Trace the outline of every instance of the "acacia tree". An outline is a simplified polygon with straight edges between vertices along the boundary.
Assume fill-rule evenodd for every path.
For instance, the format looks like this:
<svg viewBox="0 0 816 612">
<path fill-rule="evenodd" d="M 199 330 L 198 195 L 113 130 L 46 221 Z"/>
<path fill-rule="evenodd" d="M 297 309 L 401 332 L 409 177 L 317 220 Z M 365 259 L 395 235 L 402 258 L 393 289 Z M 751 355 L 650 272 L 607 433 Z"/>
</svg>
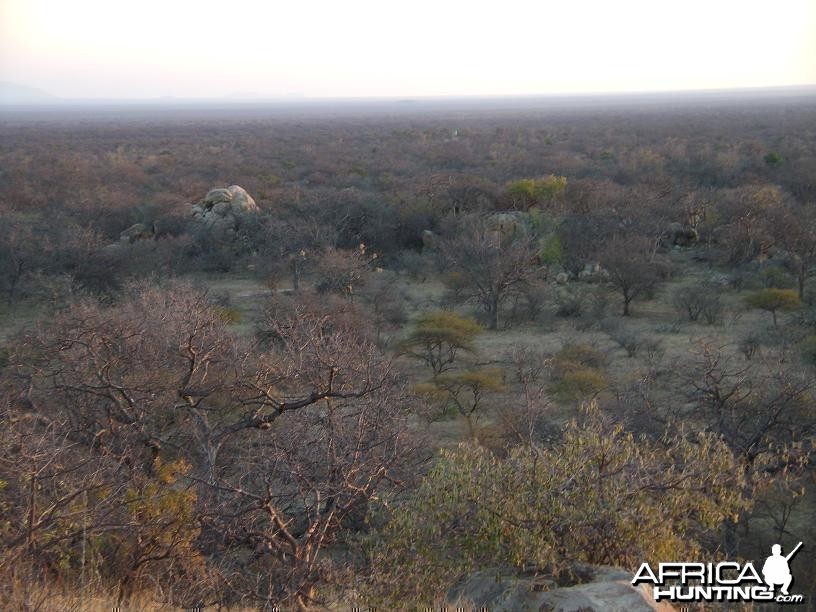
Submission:
<svg viewBox="0 0 816 612">
<path fill-rule="evenodd" d="M 532 236 L 519 226 L 508 231 L 490 222 L 489 218 L 471 217 L 459 224 L 445 237 L 435 242 L 435 246 L 442 269 L 449 274 L 448 278 L 456 284 L 462 298 L 476 303 L 487 318 L 489 329 L 494 330 L 498 328 L 501 306 L 531 278 L 535 261 L 535 251 Z"/>
<path fill-rule="evenodd" d="M 375 334 L 378 343 L 382 346 L 388 345 L 392 339 L 390 334 L 385 332 L 397 333 L 407 319 L 407 314 L 405 305 L 408 300 L 408 295 L 397 274 L 389 271 L 382 270 L 370 275 L 363 287 L 362 295 L 369 314 L 371 326 Z"/>
<path fill-rule="evenodd" d="M 123 503 L 116 503 L 116 498 L 124 500 L 125 488 L 116 474 L 121 465 L 112 458 L 93 456 L 81 451 L 68 433 L 72 430 L 66 418 L 54 418 L 32 411 L 29 404 L 6 379 L 0 405 L 0 506 L 2 531 L 0 535 L 0 572 L 4 577 L 4 588 L 16 582 L 25 588 L 18 596 L 27 600 L 27 588 L 32 579 L 41 580 L 56 570 L 62 561 L 80 569 L 78 589 L 83 589 L 91 572 L 85 573 L 86 566 L 90 569 L 93 563 L 88 541 L 114 524 L 115 509 L 123 510 Z M 6 605 L 14 607 L 7 593 L 0 599 Z"/>
<path fill-rule="evenodd" d="M 777 312 L 794 310 L 801 305 L 800 299 L 796 291 L 787 289 L 770 288 L 766 288 L 753 293 L 746 297 L 746 303 L 752 307 L 767 311 L 771 313 L 774 326 L 778 326 Z"/>
<path fill-rule="evenodd" d="M 567 270 L 577 275 L 584 267 L 586 263 L 596 261 L 598 245 L 603 244 L 618 224 L 617 219 L 603 211 L 599 211 L 592 209 L 585 213 L 565 215 L 559 224 L 558 235 L 562 250 L 561 262 Z"/>
<path fill-rule="evenodd" d="M 424 314 L 417 322 L 415 327 L 403 343 L 403 349 L 406 354 L 421 360 L 432 369 L 434 376 L 441 374 L 452 367 L 459 351 L 473 352 L 473 339 L 484 330 L 476 321 L 451 312 L 439 311 Z"/>
<path fill-rule="evenodd" d="M 339 541 L 344 530 L 363 520 L 369 500 L 376 495 L 387 496 L 388 490 L 411 473 L 411 443 L 407 425 L 409 395 L 377 348 L 345 326 L 334 326 L 331 315 L 295 312 L 291 319 L 278 320 L 273 348 L 264 359 L 261 378 L 243 383 L 248 394 L 244 400 L 256 408 L 242 419 L 228 424 L 221 435 L 238 434 L 228 451 L 227 465 L 241 465 L 241 469 L 225 473 L 213 487 L 222 494 L 220 506 L 207 519 L 215 533 L 224 534 L 226 549 L 237 544 L 254 552 L 250 573 L 241 573 L 233 587 L 239 593 L 249 593 L 264 601 L 291 601 L 302 607 L 318 602 L 319 587 L 338 570 L 323 550 Z M 318 404 L 314 410 L 302 410 L 310 404 Z M 270 377 L 277 381 L 271 388 Z"/>
<path fill-rule="evenodd" d="M 93 537 L 106 534 L 105 542 L 122 542 L 108 549 L 95 545 L 100 571 L 129 563 L 120 575 L 120 593 L 128 594 L 150 575 L 160 582 L 172 577 L 171 567 L 190 578 L 195 562 L 206 561 L 208 574 L 219 578 L 184 602 L 254 600 L 260 603 L 306 606 L 319 602 L 321 585 L 336 577 L 338 566 L 324 551 L 365 516 L 367 503 L 374 495 L 385 495 L 412 470 L 413 445 L 407 424 L 410 396 L 382 353 L 351 325 L 335 325 L 330 314 L 301 312 L 279 318 L 265 348 L 233 335 L 219 310 L 211 306 L 205 294 L 180 284 L 163 289 L 137 287 L 122 305 L 110 309 L 87 303 L 72 307 L 41 332 L 23 337 L 9 368 L 14 375 L 11 396 L 22 396 L 30 419 L 57 423 L 57 439 L 63 438 L 88 462 L 99 456 L 112 464 L 111 479 L 103 490 L 112 500 L 87 517 L 87 531 Z M 8 481 L 14 485 L 13 499 L 25 500 L 22 490 L 27 480 L 12 467 Z M 84 516 L 84 509 L 66 505 L 51 512 L 65 520 Z M 43 541 L 51 541 L 56 522 L 42 523 Z M 13 516 L 35 511 L 22 502 L 12 509 Z M 18 547 L 32 539 L 14 536 L 10 542 Z M 67 547 L 79 545 L 66 537 Z"/>
<path fill-rule="evenodd" d="M 504 373 L 498 368 L 483 368 L 443 374 L 436 376 L 429 382 L 417 386 L 417 391 L 438 402 L 444 411 L 453 406 L 461 416 L 465 418 L 470 438 L 476 439 L 475 425 L 479 416 L 478 412 L 486 395 L 499 392 L 504 390 Z"/>
<path fill-rule="evenodd" d="M 704 283 L 697 285 L 679 287 L 672 294 L 672 303 L 680 316 L 684 316 L 690 321 L 695 322 L 701 318 L 709 325 L 716 324 L 721 318 L 724 307 L 722 297 L 722 287 L 714 283 Z"/>
</svg>

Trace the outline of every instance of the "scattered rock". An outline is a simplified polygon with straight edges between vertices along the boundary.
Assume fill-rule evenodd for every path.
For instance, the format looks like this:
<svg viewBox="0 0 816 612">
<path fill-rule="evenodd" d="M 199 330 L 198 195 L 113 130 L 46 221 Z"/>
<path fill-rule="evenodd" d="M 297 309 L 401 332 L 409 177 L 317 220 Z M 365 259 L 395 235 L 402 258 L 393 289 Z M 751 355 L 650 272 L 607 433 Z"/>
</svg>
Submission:
<svg viewBox="0 0 816 612">
<path fill-rule="evenodd" d="M 569 280 L 569 275 L 565 272 L 561 272 L 557 274 L 555 278 L 556 282 L 560 285 L 566 285 Z"/>
<path fill-rule="evenodd" d="M 602 268 L 600 264 L 595 262 L 585 264 L 583 269 L 577 275 L 578 280 L 586 282 L 599 282 L 608 279 L 609 275 L 608 271 Z"/>
<path fill-rule="evenodd" d="M 152 239 L 155 237 L 155 225 L 148 225 L 141 223 L 136 223 L 120 233 L 120 242 L 131 244 L 138 241 Z"/>
<path fill-rule="evenodd" d="M 727 287 L 733 285 L 734 281 L 734 276 L 730 274 L 720 273 L 711 273 L 708 277 L 706 282 L 716 286 Z"/>
<path fill-rule="evenodd" d="M 686 247 L 698 241 L 699 237 L 697 230 L 693 227 L 676 222 L 672 222 L 668 227 L 664 235 L 664 243 L 671 248 L 675 246 Z"/>
</svg>

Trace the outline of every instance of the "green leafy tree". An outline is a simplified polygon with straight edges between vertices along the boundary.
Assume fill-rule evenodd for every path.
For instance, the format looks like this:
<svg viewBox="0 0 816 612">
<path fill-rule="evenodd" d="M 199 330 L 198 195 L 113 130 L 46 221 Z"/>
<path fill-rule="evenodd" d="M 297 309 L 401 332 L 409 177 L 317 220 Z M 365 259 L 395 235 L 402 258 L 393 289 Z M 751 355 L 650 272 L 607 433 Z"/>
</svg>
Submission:
<svg viewBox="0 0 816 612">
<path fill-rule="evenodd" d="M 447 311 L 426 313 L 418 321 L 414 329 L 403 343 L 404 353 L 423 361 L 431 368 L 435 376 L 444 372 L 452 367 L 459 351 L 473 352 L 473 341 L 483 330 L 482 326 L 472 319 Z"/>
<path fill-rule="evenodd" d="M 552 265 L 561 263 L 563 256 L 563 250 L 560 237 L 556 234 L 553 234 L 539 242 L 539 249 L 538 256 L 540 261 L 545 264 Z"/>
<path fill-rule="evenodd" d="M 802 305 L 797 291 L 790 289 L 766 288 L 753 293 L 746 298 L 746 303 L 752 307 L 770 312 L 772 315 L 774 326 L 778 326 L 777 311 L 789 311 L 797 309 Z"/>
<path fill-rule="evenodd" d="M 551 174 L 543 177 L 532 179 L 523 179 L 510 183 L 507 187 L 507 195 L 513 209 L 527 210 L 535 206 L 545 206 L 549 205 L 562 195 L 568 186 L 566 177 Z"/>
<path fill-rule="evenodd" d="M 769 151 L 763 158 L 766 164 L 771 167 L 776 167 L 780 165 L 783 161 L 782 157 L 779 153 L 774 151 Z"/>
</svg>

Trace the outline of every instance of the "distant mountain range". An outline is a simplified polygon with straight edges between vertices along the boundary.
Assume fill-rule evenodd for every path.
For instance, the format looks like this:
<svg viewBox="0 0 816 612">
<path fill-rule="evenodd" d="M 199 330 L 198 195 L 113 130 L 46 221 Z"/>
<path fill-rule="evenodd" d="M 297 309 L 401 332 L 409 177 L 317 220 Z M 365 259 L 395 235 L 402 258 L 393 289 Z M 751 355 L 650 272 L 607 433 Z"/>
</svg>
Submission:
<svg viewBox="0 0 816 612">
<path fill-rule="evenodd" d="M 10 82 L 0 82 L 0 104 L 8 105 L 47 104 L 58 103 L 60 99 L 40 89 L 26 86 Z"/>
</svg>

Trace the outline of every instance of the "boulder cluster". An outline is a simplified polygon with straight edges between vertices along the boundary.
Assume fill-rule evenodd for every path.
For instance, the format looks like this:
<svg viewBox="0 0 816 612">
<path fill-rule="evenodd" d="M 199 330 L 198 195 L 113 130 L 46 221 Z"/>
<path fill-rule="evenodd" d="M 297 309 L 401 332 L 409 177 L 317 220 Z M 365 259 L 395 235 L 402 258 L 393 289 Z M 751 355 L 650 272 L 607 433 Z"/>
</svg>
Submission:
<svg viewBox="0 0 816 612">
<path fill-rule="evenodd" d="M 212 188 L 200 202 L 191 205 L 192 227 L 196 227 L 206 229 L 211 237 L 222 241 L 234 239 L 241 224 L 248 216 L 258 214 L 260 210 L 255 201 L 244 188 L 237 185 L 233 185 L 226 188 Z M 121 232 L 119 238 L 119 243 L 109 246 L 113 248 L 157 238 L 158 233 L 157 222 L 152 223 L 136 223 Z"/>
<path fill-rule="evenodd" d="M 259 213 L 260 209 L 246 190 L 236 184 L 226 188 L 219 188 L 211 189 L 201 201 L 191 206 L 193 221 L 201 224 L 219 237 L 226 238 L 234 236 L 245 216 Z"/>
</svg>

